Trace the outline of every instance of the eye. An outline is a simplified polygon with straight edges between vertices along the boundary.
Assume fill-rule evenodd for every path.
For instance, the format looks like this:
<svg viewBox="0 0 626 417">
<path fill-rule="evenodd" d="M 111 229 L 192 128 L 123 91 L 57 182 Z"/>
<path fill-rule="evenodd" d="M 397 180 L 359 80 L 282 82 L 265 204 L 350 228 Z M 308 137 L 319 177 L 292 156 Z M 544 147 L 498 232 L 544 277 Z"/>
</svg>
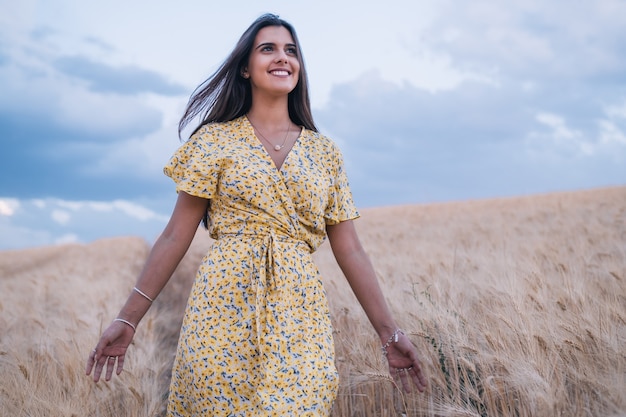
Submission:
<svg viewBox="0 0 626 417">
<path fill-rule="evenodd" d="M 286 53 L 291 54 L 289 55 L 297 56 L 297 51 L 296 47 L 292 46 L 286 48 Z"/>
<path fill-rule="evenodd" d="M 270 45 L 266 45 L 261 48 L 262 53 L 263 52 L 269 52 L 273 51 L 273 47 Z"/>
</svg>

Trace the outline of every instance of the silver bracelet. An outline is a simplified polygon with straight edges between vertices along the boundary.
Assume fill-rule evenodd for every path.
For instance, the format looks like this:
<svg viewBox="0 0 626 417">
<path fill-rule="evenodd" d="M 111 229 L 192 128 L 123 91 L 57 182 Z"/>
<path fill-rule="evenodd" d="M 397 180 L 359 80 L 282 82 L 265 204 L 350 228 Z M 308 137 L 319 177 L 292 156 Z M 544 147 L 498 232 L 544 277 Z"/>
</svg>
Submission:
<svg viewBox="0 0 626 417">
<path fill-rule="evenodd" d="M 132 328 L 135 333 L 136 331 L 136 326 L 132 323 L 131 322 L 121 318 L 117 318 L 113 321 L 121 322 L 126 324 Z"/>
<path fill-rule="evenodd" d="M 391 346 L 392 343 L 396 343 L 398 342 L 399 334 L 403 334 L 404 336 L 404 332 L 402 329 L 398 328 L 393 333 L 390 337 L 382 347 L 382 355 L 386 357 L 388 353 L 387 348 Z"/>
<path fill-rule="evenodd" d="M 134 292 L 135 291 L 142 296 L 152 303 L 154 300 L 151 298 L 146 294 L 140 290 L 137 287 L 133 287 Z"/>
</svg>

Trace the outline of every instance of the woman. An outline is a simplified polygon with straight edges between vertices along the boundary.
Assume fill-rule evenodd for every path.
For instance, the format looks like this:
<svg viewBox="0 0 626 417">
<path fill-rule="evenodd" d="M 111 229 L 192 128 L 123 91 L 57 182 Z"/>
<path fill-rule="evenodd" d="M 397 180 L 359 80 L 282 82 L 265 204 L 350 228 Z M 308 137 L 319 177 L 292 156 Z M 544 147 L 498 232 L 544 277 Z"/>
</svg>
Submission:
<svg viewBox="0 0 626 417">
<path fill-rule="evenodd" d="M 414 346 L 397 327 L 384 300 L 372 266 L 359 241 L 352 220 L 359 217 L 353 203 L 340 152 L 331 140 L 318 133 L 310 112 L 306 72 L 294 27 L 275 15 L 263 15 L 250 26 L 219 70 L 194 92 L 179 126 L 179 132 L 199 114 L 203 119 L 188 141 L 178 149 L 163 171 L 177 183 L 178 200 L 166 228 L 153 247 L 144 268 L 119 315 L 105 331 L 88 360 L 87 371 L 97 382 L 106 366 L 106 380 L 110 379 L 117 361 L 117 375 L 122 371 L 125 355 L 137 325 L 176 268 L 190 244 L 201 220 L 216 241 L 200 266 L 187 305 L 174 364 L 168 404 L 168 415 L 256 416 L 275 415 L 329 415 L 338 386 L 329 310 L 317 269 L 310 254 L 328 237 L 335 257 L 379 336 L 391 371 L 398 374 L 407 390 L 412 383 L 422 392 L 427 384 Z"/>
</svg>

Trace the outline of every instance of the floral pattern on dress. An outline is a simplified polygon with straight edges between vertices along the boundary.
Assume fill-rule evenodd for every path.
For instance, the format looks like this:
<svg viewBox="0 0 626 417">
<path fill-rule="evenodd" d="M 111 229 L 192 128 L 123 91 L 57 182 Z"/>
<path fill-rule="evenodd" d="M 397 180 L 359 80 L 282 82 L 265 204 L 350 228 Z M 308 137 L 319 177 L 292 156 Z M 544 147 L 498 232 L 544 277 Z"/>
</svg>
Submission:
<svg viewBox="0 0 626 417">
<path fill-rule="evenodd" d="M 210 234 L 215 241 L 200 266 L 188 301 L 173 369 L 168 405 L 168 416 L 329 416 L 338 385 L 329 308 L 319 272 L 310 256 L 325 239 L 327 225 L 358 217 L 344 168 L 341 152 L 330 138 L 304 128 L 279 170 L 255 134 L 247 118 L 243 116 L 230 122 L 205 125 L 177 150 L 163 170 L 176 182 L 176 190 L 211 200 L 209 208 Z"/>
</svg>

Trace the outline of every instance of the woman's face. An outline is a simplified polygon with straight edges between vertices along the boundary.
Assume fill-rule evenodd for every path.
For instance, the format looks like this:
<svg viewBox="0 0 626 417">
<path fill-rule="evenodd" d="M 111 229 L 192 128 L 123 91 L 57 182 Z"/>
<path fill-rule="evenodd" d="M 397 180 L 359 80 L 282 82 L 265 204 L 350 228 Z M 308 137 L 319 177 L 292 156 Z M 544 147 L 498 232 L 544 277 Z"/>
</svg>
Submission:
<svg viewBox="0 0 626 417">
<path fill-rule="evenodd" d="M 257 94 L 267 94 L 271 96 L 287 95 L 295 88 L 299 80 L 300 66 L 297 48 L 289 30 L 282 26 L 267 26 L 259 31 L 256 36 L 247 66 L 241 74 L 250 80 L 253 97 Z"/>
</svg>

